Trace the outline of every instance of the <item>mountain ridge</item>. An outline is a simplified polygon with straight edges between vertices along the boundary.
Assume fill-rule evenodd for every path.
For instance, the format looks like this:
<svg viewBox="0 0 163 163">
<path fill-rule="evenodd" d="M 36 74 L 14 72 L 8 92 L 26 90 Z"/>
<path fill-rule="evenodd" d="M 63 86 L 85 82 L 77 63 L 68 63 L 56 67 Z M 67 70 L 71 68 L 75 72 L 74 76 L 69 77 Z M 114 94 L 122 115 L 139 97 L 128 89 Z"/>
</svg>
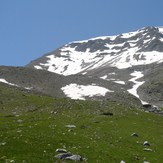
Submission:
<svg viewBox="0 0 163 163">
<path fill-rule="evenodd" d="M 46 58 L 45 64 L 40 62 L 37 66 L 37 60 L 32 62 L 33 63 L 26 66 L 34 67 L 37 69 L 45 69 L 52 72 L 58 73 L 64 75 L 69 75 L 79 73 L 85 70 L 92 68 L 96 68 L 99 66 L 94 64 L 98 63 L 100 67 L 106 64 L 113 67 L 122 68 L 126 68 L 131 67 L 137 65 L 141 65 L 146 64 L 145 59 L 146 55 L 148 55 L 148 64 L 153 63 L 159 61 L 159 59 L 163 60 L 163 56 L 156 52 L 162 52 L 163 50 L 162 39 L 163 41 L 163 28 L 159 29 L 155 27 L 147 27 L 149 28 L 144 28 L 135 32 L 131 32 L 127 34 L 123 34 L 115 36 L 107 36 L 99 37 L 82 41 L 78 41 L 72 42 L 61 47 L 54 51 L 43 56 L 45 61 L 45 56 Z M 155 52 L 155 60 L 152 61 L 153 57 L 150 58 L 151 54 L 149 52 L 151 52 L 151 48 Z M 75 66 L 76 70 L 69 66 L 71 65 Z M 63 65 L 62 67 L 56 64 L 62 63 Z M 148 53 L 141 54 L 142 50 Z M 78 65 L 73 63 L 78 60 Z M 135 54 L 136 51 L 140 54 Z M 116 60 L 121 60 L 117 63 Z M 124 52 L 125 49 L 127 49 L 125 53 Z M 133 53 L 131 59 L 131 53 Z M 53 64 L 54 60 L 56 63 Z M 138 63 L 138 59 L 139 61 L 141 63 Z M 141 46 L 141 48 L 138 47 Z"/>
</svg>

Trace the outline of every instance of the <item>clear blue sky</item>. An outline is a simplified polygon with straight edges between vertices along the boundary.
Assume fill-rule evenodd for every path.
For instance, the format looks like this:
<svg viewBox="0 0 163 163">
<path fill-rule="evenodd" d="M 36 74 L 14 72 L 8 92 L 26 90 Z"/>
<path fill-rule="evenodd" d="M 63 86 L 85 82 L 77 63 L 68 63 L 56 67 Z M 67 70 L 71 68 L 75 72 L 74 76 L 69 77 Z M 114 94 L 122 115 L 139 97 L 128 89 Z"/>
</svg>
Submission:
<svg viewBox="0 0 163 163">
<path fill-rule="evenodd" d="M 71 41 L 87 39 L 98 36 L 113 35 L 136 30 L 146 26 L 163 26 L 163 0 L 0 0 L 0 65 L 15 66 L 23 66 L 27 64 L 32 60 L 36 59 L 44 54 L 53 50 Z"/>
</svg>

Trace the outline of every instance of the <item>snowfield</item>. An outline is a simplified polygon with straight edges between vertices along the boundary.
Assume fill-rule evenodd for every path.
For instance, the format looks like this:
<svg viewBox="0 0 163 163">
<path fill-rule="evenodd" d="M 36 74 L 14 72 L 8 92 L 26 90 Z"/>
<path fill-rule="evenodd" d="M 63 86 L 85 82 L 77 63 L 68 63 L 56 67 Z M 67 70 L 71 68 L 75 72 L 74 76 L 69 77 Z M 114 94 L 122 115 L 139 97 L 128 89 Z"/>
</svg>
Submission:
<svg viewBox="0 0 163 163">
<path fill-rule="evenodd" d="M 0 82 L 13 86 L 17 86 L 18 88 L 18 85 L 11 83 L 8 82 L 4 79 L 0 79 Z"/>
<path fill-rule="evenodd" d="M 14 84 L 9 82 L 4 79 L 0 79 L 0 82 L 13 86 L 20 87 L 22 86 L 20 86 L 16 84 Z M 33 88 L 31 87 L 22 87 L 24 88 L 28 90 L 31 90 Z"/>
<path fill-rule="evenodd" d="M 69 85 L 65 85 L 67 86 L 61 88 L 61 90 L 68 96 L 66 97 L 70 97 L 72 99 L 76 99 L 85 100 L 85 97 L 102 96 L 106 96 L 104 95 L 109 92 L 114 92 L 110 90 L 103 87 L 97 86 L 93 84 L 91 85 L 78 85 L 74 83 L 73 83 Z"/>
<path fill-rule="evenodd" d="M 96 69 L 100 67 L 110 66 L 115 67 L 119 69 L 125 69 L 134 66 L 141 65 L 145 65 L 153 63 L 159 63 L 163 62 L 163 53 L 155 50 L 151 51 L 142 51 L 142 44 L 146 46 L 156 39 L 162 41 L 163 37 L 157 38 L 155 36 L 151 36 L 146 33 L 146 28 L 142 28 L 142 29 L 134 32 L 124 33 L 120 35 L 110 36 L 103 36 L 81 41 L 75 41 L 67 44 L 58 50 L 60 50 L 60 55 L 53 54 L 45 56 L 47 59 L 46 63 L 41 63 L 33 66 L 37 69 L 41 69 L 46 68 L 48 71 L 60 74 L 65 76 L 80 73 L 85 73 L 89 70 Z M 103 43 L 104 49 L 100 49 L 100 48 L 93 52 L 91 51 L 89 45 L 84 51 L 75 49 L 79 46 L 87 46 L 89 41 L 98 41 L 99 39 L 103 41 L 108 39 L 112 40 L 108 43 Z M 163 28 L 161 27 L 157 29 L 161 33 L 163 32 Z M 140 45 L 139 41 L 143 36 L 143 41 Z M 121 41 L 114 41 L 118 38 L 123 40 Z M 127 42 L 127 47 L 126 45 Z M 72 44 L 77 44 L 75 45 Z"/>
<path fill-rule="evenodd" d="M 140 100 L 142 104 L 148 104 L 148 103 L 140 99 L 139 94 L 138 96 L 137 90 L 141 85 L 145 83 L 145 81 L 136 81 L 139 79 L 143 77 L 144 76 L 142 72 L 138 71 L 135 71 L 129 75 L 133 76 L 134 77 L 129 80 L 130 81 L 134 83 L 134 85 L 131 89 L 127 90 L 129 93 L 135 96 Z"/>
</svg>

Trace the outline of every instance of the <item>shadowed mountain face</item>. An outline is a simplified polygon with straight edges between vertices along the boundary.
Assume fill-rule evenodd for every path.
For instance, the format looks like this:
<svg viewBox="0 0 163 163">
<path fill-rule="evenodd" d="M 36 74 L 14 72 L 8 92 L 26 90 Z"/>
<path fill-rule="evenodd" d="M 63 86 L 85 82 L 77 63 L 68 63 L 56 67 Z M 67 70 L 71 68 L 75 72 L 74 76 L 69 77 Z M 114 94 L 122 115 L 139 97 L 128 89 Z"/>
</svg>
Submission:
<svg viewBox="0 0 163 163">
<path fill-rule="evenodd" d="M 11 83 L 37 91 L 57 97 L 68 97 L 74 99 L 79 99 L 83 100 L 88 98 L 95 99 L 107 99 L 124 101 L 132 103 L 147 105 L 148 104 L 155 105 L 163 108 L 163 74 L 163 27 L 147 27 L 136 31 L 114 36 L 105 36 L 81 41 L 77 41 L 67 44 L 62 47 L 55 50 L 30 63 L 24 68 L 11 68 L 1 67 L 0 78 L 2 82 Z"/>
</svg>

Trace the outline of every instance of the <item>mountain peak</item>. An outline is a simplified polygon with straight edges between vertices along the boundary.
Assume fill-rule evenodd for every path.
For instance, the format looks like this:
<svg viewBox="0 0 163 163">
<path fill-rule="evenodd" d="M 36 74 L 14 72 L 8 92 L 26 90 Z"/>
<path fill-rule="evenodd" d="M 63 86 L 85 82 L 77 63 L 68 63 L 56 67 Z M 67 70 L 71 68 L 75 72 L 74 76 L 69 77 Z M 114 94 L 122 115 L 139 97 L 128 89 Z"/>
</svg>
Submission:
<svg viewBox="0 0 163 163">
<path fill-rule="evenodd" d="M 139 65 L 145 65 L 153 63 L 159 63 L 163 61 L 163 54 L 160 52 L 163 52 L 163 39 L 162 28 L 158 27 L 146 27 L 139 30 L 133 32 L 125 33 L 115 36 L 104 36 L 90 39 L 82 41 L 78 41 L 72 42 L 41 58 L 41 63 L 40 59 L 35 61 L 27 66 L 33 67 L 37 69 L 43 69 L 60 74 L 65 75 L 69 75 L 73 74 L 86 72 L 90 70 L 95 69 L 102 67 L 115 67 L 119 69 L 127 68 Z"/>
</svg>

